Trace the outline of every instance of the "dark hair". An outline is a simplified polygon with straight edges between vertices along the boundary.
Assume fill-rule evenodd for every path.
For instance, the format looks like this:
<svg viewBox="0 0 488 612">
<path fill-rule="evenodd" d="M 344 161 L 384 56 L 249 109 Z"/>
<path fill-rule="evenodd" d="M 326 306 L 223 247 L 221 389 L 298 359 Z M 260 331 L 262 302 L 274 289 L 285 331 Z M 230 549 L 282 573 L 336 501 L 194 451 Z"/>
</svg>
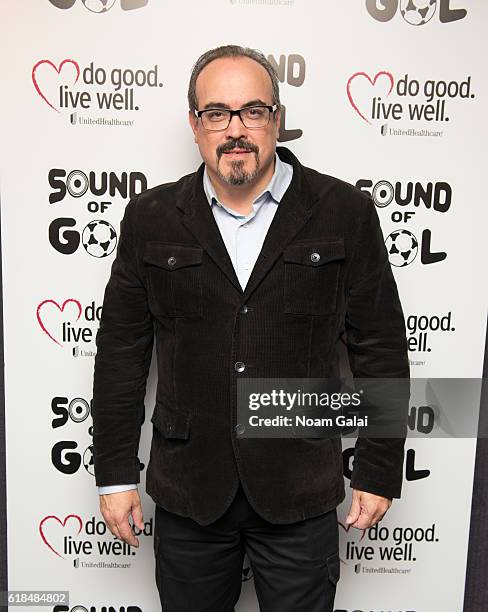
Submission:
<svg viewBox="0 0 488 612">
<path fill-rule="evenodd" d="M 188 92 L 188 98 L 189 110 L 193 112 L 197 110 L 198 104 L 196 93 L 196 82 L 199 75 L 203 68 L 216 59 L 227 57 L 247 57 L 257 62 L 263 66 L 269 74 L 272 85 L 272 94 L 273 98 L 272 103 L 277 105 L 278 111 L 281 107 L 279 95 L 279 83 L 277 74 L 274 67 L 260 51 L 251 48 L 234 45 L 225 45 L 207 51 L 200 56 L 193 67 L 189 83 Z"/>
</svg>

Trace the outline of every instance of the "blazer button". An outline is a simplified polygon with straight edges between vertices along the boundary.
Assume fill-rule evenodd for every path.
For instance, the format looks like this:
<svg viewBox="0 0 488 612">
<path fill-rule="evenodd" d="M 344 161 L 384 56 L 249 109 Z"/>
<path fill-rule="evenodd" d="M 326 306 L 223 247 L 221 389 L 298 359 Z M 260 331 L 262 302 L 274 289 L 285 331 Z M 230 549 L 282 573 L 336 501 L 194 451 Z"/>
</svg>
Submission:
<svg viewBox="0 0 488 612">
<path fill-rule="evenodd" d="M 234 363 L 234 368 L 237 372 L 241 372 L 245 370 L 245 365 L 243 362 L 239 361 Z"/>
<path fill-rule="evenodd" d="M 312 252 L 314 253 L 311 253 L 310 258 L 312 262 L 318 262 L 320 259 L 320 254 L 316 252 Z"/>
<path fill-rule="evenodd" d="M 167 263 L 171 266 L 175 264 L 176 262 L 176 258 L 172 256 L 168 258 Z"/>
<path fill-rule="evenodd" d="M 245 430 L 245 426 L 242 424 L 237 424 L 234 428 L 237 434 L 243 434 Z"/>
<path fill-rule="evenodd" d="M 248 312 L 248 308 L 247 305 L 243 305 L 240 309 L 239 313 L 240 312 L 242 314 L 246 314 Z"/>
</svg>

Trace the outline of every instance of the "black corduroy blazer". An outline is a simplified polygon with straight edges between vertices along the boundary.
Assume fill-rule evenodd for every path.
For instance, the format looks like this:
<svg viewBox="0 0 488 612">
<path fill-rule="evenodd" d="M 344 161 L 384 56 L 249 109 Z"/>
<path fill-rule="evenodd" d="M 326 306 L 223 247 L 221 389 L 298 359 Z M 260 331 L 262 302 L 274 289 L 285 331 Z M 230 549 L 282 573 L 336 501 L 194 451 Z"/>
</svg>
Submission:
<svg viewBox="0 0 488 612">
<path fill-rule="evenodd" d="M 139 442 L 144 413 L 144 395 L 154 341 L 156 346 L 158 380 L 146 489 L 155 502 L 170 511 L 207 525 L 221 516 L 232 501 L 240 479 L 250 503 L 261 516 L 274 523 L 290 523 L 326 512 L 342 501 L 345 494 L 340 439 L 271 438 L 261 439 L 238 437 L 236 430 L 236 391 L 238 378 L 325 378 L 339 375 L 337 344 L 340 337 L 345 338 L 352 372 L 357 377 L 409 377 L 405 321 L 372 197 L 344 181 L 303 166 L 288 148 L 276 147 L 281 160 L 293 164 L 293 178 L 276 211 L 260 253 L 244 291 L 241 287 L 202 187 L 203 163 L 196 172 L 146 191 L 130 200 L 125 211 L 116 255 L 105 291 L 95 361 L 92 402 L 94 463 L 97 486 L 140 482 Z M 392 498 L 400 496 L 403 470 L 404 439 L 357 439 L 351 487 Z"/>
</svg>

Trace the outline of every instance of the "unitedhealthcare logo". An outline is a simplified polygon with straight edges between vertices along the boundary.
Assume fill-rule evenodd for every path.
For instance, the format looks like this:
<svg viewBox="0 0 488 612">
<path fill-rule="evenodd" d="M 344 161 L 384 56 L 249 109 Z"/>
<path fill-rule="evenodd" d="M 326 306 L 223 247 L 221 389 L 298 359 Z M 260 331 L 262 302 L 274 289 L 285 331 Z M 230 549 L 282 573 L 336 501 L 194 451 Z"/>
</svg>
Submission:
<svg viewBox="0 0 488 612">
<path fill-rule="evenodd" d="M 117 2 L 117 0 L 81 0 L 84 7 L 91 12 L 100 14 L 108 12 Z M 127 11 L 141 8 L 147 5 L 149 0 L 120 0 L 120 5 L 122 9 Z M 77 0 L 49 0 L 50 3 L 57 8 L 66 10 L 72 8 L 75 4 Z"/>
</svg>

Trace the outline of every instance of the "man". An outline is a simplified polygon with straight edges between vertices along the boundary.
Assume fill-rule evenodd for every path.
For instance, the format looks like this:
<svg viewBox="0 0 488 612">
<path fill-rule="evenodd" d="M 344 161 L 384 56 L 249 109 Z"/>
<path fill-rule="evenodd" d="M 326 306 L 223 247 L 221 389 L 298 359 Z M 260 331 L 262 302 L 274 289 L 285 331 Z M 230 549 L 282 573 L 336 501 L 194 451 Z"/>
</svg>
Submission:
<svg viewBox="0 0 488 612">
<path fill-rule="evenodd" d="M 136 484 L 140 481 L 138 451 L 147 376 L 154 337 L 156 345 L 158 380 L 146 490 L 156 503 L 155 528 L 156 579 L 164 612 L 231 612 L 240 595 L 242 558 L 247 551 L 262 612 L 326 612 L 332 610 L 339 569 L 336 507 L 345 497 L 340 439 L 246 439 L 236 418 L 236 383 L 243 378 L 324 378 L 338 376 L 337 342 L 344 336 L 355 377 L 409 377 L 404 319 L 372 198 L 345 182 L 304 167 L 286 147 L 276 147 L 280 125 L 280 104 L 277 75 L 265 57 L 255 50 L 229 45 L 204 53 L 194 66 L 189 85 L 189 120 L 204 163 L 196 171 L 175 182 L 150 189 L 130 201 L 123 217 L 118 249 L 104 297 L 95 364 L 93 402 L 95 472 L 103 517 L 114 535 L 138 547 L 128 519 L 142 528 L 142 511 Z M 346 522 L 363 530 L 379 522 L 401 489 L 404 439 L 358 439 L 355 450 L 352 504 Z"/>
</svg>

